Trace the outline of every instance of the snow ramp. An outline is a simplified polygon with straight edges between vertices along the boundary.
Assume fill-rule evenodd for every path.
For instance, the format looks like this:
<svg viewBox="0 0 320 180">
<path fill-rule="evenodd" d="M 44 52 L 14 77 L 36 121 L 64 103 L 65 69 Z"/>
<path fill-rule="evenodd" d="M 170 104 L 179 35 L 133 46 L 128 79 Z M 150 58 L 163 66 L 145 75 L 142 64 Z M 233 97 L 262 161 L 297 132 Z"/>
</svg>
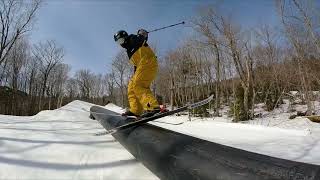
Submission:
<svg viewBox="0 0 320 180">
<path fill-rule="evenodd" d="M 203 180 L 208 179 L 231 180 L 261 180 L 265 179 L 298 180 L 320 180 L 320 166 L 316 165 L 292 161 L 273 157 L 243 150 L 208 141 L 183 134 L 146 123 L 141 125 L 122 130 L 112 134 L 133 156 L 140 161 L 150 170 L 161 179 L 199 179 Z M 92 116 L 101 123 L 106 130 L 128 123 L 128 120 L 114 112 L 94 105 L 90 110 Z"/>
</svg>

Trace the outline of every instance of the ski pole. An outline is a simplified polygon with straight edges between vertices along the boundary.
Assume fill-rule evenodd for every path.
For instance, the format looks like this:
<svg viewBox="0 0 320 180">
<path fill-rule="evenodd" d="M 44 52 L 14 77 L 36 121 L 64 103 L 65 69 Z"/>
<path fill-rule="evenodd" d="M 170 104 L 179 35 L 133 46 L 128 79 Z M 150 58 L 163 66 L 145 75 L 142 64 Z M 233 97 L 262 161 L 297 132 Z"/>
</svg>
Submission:
<svg viewBox="0 0 320 180">
<path fill-rule="evenodd" d="M 183 21 L 179 23 L 178 23 L 163 27 L 159 28 L 149 31 L 147 32 L 149 33 L 157 31 L 171 27 L 176 26 L 181 24 L 185 24 L 185 22 Z"/>
</svg>

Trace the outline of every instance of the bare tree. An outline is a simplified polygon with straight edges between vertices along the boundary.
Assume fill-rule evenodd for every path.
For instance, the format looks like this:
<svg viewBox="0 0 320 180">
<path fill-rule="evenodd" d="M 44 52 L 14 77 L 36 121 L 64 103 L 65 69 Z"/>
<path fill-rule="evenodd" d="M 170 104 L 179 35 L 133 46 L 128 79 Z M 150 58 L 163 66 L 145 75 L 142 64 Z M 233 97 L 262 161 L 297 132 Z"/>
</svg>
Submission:
<svg viewBox="0 0 320 180">
<path fill-rule="evenodd" d="M 127 86 L 129 79 L 128 77 L 130 73 L 129 73 L 130 71 L 129 60 L 125 52 L 126 51 L 122 51 L 118 53 L 112 63 L 112 69 L 114 74 L 115 82 L 120 89 L 121 97 L 121 104 L 123 108 L 127 103 L 126 102 L 127 93 L 126 92 Z"/>
<path fill-rule="evenodd" d="M 222 57 L 221 47 L 220 49 L 221 43 L 220 35 L 221 29 L 221 24 L 218 23 L 221 21 L 221 18 L 213 8 L 207 8 L 202 11 L 202 13 L 198 19 L 194 21 L 195 29 L 205 37 L 204 45 L 209 48 L 214 55 L 215 56 L 214 60 L 215 74 L 216 79 L 215 88 L 215 115 L 217 116 L 219 115 L 220 101 L 221 72 L 222 62 Z"/>
<path fill-rule="evenodd" d="M 103 82 L 102 74 L 95 74 L 93 78 L 93 82 L 92 93 L 91 93 L 94 98 L 96 98 L 103 97 L 105 92 Z"/>
<path fill-rule="evenodd" d="M 1 27 L 0 32 L 0 66 L 5 61 L 8 54 L 13 47 L 17 40 L 23 35 L 31 29 L 33 20 L 34 20 L 36 12 L 39 9 L 41 0 L 1 0 L 0 5 L 0 23 Z"/>
<path fill-rule="evenodd" d="M 41 92 L 39 102 L 39 110 L 43 109 L 42 108 L 42 99 L 44 98 L 47 87 L 48 79 L 52 70 L 53 70 L 55 66 L 61 62 L 62 62 L 64 56 L 64 52 L 63 48 L 58 46 L 55 41 L 51 40 L 49 40 L 44 43 L 40 42 L 39 44 L 34 46 L 33 53 L 33 54 L 38 61 L 39 61 L 42 78 Z"/>
<path fill-rule="evenodd" d="M 26 69 L 27 71 L 27 79 L 28 83 L 27 87 L 28 87 L 26 92 L 31 95 L 34 96 L 36 96 L 41 93 L 38 93 L 40 85 L 39 87 L 38 83 L 39 85 L 39 81 L 37 81 L 37 77 L 38 78 L 40 73 L 39 68 L 40 68 L 40 64 L 35 57 L 32 57 L 28 60 Z"/>
<path fill-rule="evenodd" d="M 61 63 L 58 63 L 53 69 L 48 79 L 48 84 L 47 95 L 49 98 L 49 109 L 51 109 L 52 100 L 54 99 L 56 102 L 56 108 L 58 108 L 62 106 L 64 95 L 65 97 L 65 91 L 64 91 L 67 79 L 68 79 L 68 74 L 70 70 L 70 69 L 69 65 Z"/>
<path fill-rule="evenodd" d="M 89 100 L 91 97 L 92 92 L 94 83 L 94 74 L 89 70 L 80 70 L 76 72 L 76 77 L 80 92 L 80 96 L 86 100 Z"/>
<path fill-rule="evenodd" d="M 280 33 L 273 28 L 267 25 L 264 25 L 255 31 L 256 40 L 253 55 L 257 59 L 256 64 L 256 77 L 258 80 L 254 82 L 254 86 L 260 93 L 260 98 L 262 98 L 267 107 L 267 110 L 272 110 L 278 106 L 281 99 L 281 95 L 284 90 L 288 89 L 284 80 L 285 75 L 285 71 L 280 64 L 282 60 L 280 55 L 281 49 L 279 46 Z"/>
<path fill-rule="evenodd" d="M 21 70 L 26 63 L 29 54 L 28 53 L 28 49 L 29 47 L 27 41 L 24 39 L 20 39 L 20 40 L 16 42 L 12 49 L 12 50 L 8 56 L 8 58 L 10 58 L 9 64 L 10 70 L 10 87 L 11 87 L 13 91 L 11 99 L 11 114 L 17 114 L 16 110 L 17 104 L 17 97 L 16 97 L 18 90 L 22 87 L 19 87 L 21 74 Z"/>
<path fill-rule="evenodd" d="M 226 60 L 230 59 L 240 81 L 240 86 L 237 91 L 237 99 L 235 103 L 239 106 L 238 110 L 240 110 L 235 118 L 236 121 L 241 120 L 246 120 L 250 118 L 249 110 L 251 106 L 251 94 L 253 90 L 253 66 L 254 58 L 252 54 L 251 36 L 250 31 L 245 32 L 235 23 L 233 21 L 212 8 L 206 8 L 202 13 L 198 19 L 194 22 L 196 30 L 202 34 L 202 44 L 209 48 L 214 56 L 215 75 L 217 84 L 215 88 L 216 94 L 219 98 L 221 75 L 224 70 L 222 70 L 223 64 L 222 59 Z M 218 110 L 219 107 L 219 99 L 215 105 Z"/>
<path fill-rule="evenodd" d="M 315 50 L 317 51 L 318 55 L 320 55 L 320 39 L 318 34 L 318 36 L 315 34 L 319 33 L 315 30 L 319 27 L 320 24 L 319 19 L 320 17 L 315 17 L 317 11 L 318 13 L 320 9 L 316 9 L 316 7 L 313 0 L 303 0 L 305 1 L 292 0 L 293 3 L 296 9 L 300 16 L 301 17 L 296 16 L 292 16 L 293 18 L 298 19 L 299 19 L 299 21 L 303 22 L 304 28 L 305 28 L 307 33 L 310 37 L 311 38 L 311 42 L 313 42 L 315 46 Z"/>
<path fill-rule="evenodd" d="M 69 78 L 66 83 L 66 88 L 65 86 L 66 94 L 70 100 L 73 99 L 77 98 L 79 96 L 80 92 L 77 79 L 73 78 Z"/>
<path fill-rule="evenodd" d="M 112 71 L 111 73 L 107 73 L 105 76 L 105 84 L 107 89 L 107 93 L 111 102 L 115 103 L 116 102 L 116 98 L 115 94 L 116 96 L 115 81 L 114 72 Z"/>
<path fill-rule="evenodd" d="M 239 95 L 238 97 L 240 109 L 239 116 L 235 117 L 235 121 L 242 120 L 246 120 L 251 119 L 249 111 L 251 105 L 250 101 L 252 101 L 250 97 L 253 90 L 252 84 L 253 80 L 252 81 L 253 75 L 253 62 L 254 60 L 252 55 L 251 40 L 251 36 L 250 31 L 246 34 L 242 31 L 240 27 L 233 23 L 230 19 L 220 16 L 220 24 L 217 29 L 222 33 L 224 40 L 224 46 L 226 51 L 230 57 L 232 61 L 236 71 L 240 79 L 241 89 L 239 89 Z M 244 35 L 248 35 L 247 36 L 246 39 Z"/>
<path fill-rule="evenodd" d="M 311 92 L 310 86 L 309 79 L 306 67 L 302 62 L 303 60 L 308 58 L 308 51 L 310 36 L 307 34 L 313 34 L 309 31 L 312 31 L 308 17 L 301 8 L 299 3 L 296 1 L 292 1 L 293 3 L 303 15 L 304 20 L 301 22 L 299 17 L 295 16 L 296 15 L 287 9 L 292 9 L 291 1 L 281 0 L 277 0 L 277 5 L 281 20 L 285 30 L 285 35 L 286 35 L 294 50 L 295 56 L 292 58 L 297 60 L 297 67 L 300 78 L 302 91 L 305 97 L 304 99 L 306 100 L 308 109 L 306 114 L 311 116 L 313 109 L 311 98 Z M 303 26 L 302 22 L 307 25 L 307 31 Z"/>
</svg>

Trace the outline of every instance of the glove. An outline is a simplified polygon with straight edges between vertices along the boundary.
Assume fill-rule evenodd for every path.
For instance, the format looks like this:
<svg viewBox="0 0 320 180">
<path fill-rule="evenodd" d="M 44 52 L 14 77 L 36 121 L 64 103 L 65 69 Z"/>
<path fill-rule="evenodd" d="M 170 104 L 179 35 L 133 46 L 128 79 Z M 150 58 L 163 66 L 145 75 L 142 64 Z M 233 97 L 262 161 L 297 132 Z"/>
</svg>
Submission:
<svg viewBox="0 0 320 180">
<path fill-rule="evenodd" d="M 140 29 L 137 31 L 137 35 L 140 35 L 144 37 L 145 39 L 146 42 L 148 38 L 148 31 L 147 31 L 144 29 Z"/>
</svg>

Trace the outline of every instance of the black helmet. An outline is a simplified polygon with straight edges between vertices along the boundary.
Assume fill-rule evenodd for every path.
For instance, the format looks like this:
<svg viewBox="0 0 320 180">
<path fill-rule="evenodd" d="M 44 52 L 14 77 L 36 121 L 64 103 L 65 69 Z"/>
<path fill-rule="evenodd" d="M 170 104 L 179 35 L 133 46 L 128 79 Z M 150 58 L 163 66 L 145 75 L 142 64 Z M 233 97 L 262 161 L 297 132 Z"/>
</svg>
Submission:
<svg viewBox="0 0 320 180">
<path fill-rule="evenodd" d="M 124 43 L 125 39 L 128 35 L 128 33 L 126 31 L 122 30 L 118 31 L 114 36 L 114 40 L 120 44 L 120 45 Z"/>
</svg>

